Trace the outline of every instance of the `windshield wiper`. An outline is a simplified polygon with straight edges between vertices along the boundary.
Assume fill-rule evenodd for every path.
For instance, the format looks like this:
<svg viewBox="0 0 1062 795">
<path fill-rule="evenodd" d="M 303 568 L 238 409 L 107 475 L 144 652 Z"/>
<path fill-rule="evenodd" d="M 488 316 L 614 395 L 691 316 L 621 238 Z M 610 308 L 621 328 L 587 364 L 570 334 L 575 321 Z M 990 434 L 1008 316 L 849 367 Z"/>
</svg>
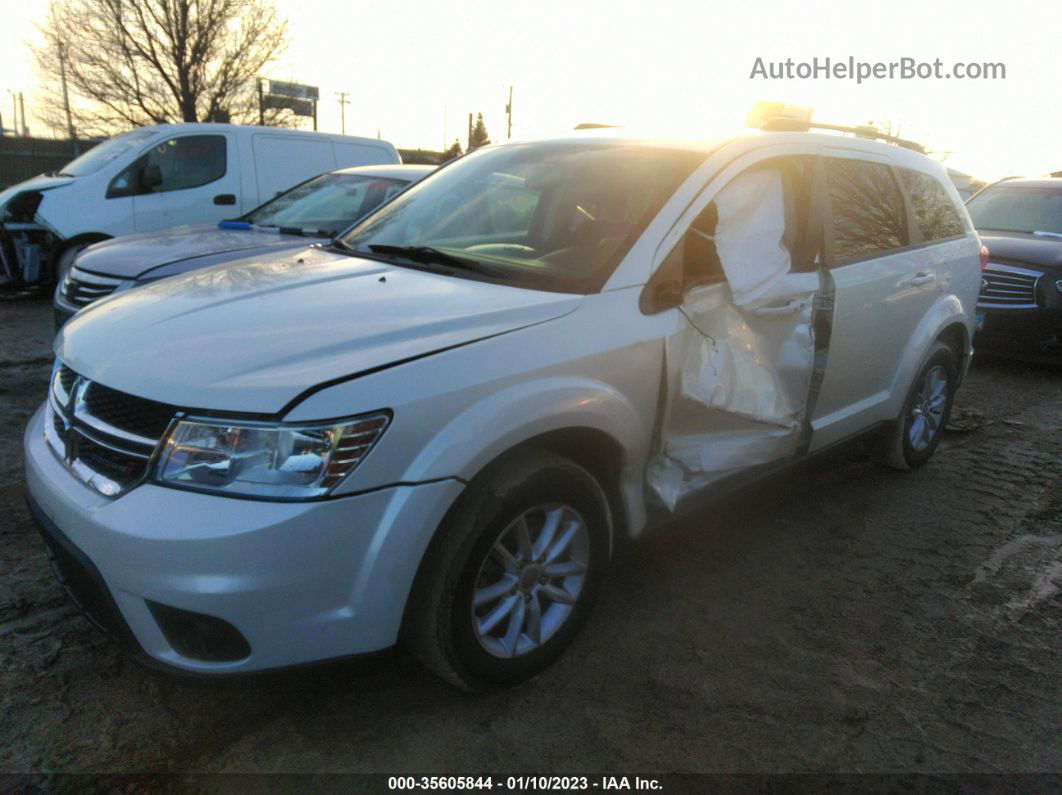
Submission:
<svg viewBox="0 0 1062 795">
<path fill-rule="evenodd" d="M 404 246 L 384 244 L 371 244 L 367 247 L 374 253 L 399 256 L 421 264 L 438 264 L 457 269 L 475 272 L 494 277 L 505 277 L 506 275 L 497 269 L 492 268 L 477 260 L 453 255 L 439 249 L 428 246 Z"/>
<path fill-rule="evenodd" d="M 333 238 L 326 248 L 338 251 L 345 254 L 357 256 L 361 254 L 356 250 L 339 238 Z"/>
<path fill-rule="evenodd" d="M 1042 236 L 1056 238 L 1062 238 L 1062 233 L 1058 233 L 1049 231 L 1037 230 L 1033 230 L 1031 234 L 1038 236 Z"/>
</svg>

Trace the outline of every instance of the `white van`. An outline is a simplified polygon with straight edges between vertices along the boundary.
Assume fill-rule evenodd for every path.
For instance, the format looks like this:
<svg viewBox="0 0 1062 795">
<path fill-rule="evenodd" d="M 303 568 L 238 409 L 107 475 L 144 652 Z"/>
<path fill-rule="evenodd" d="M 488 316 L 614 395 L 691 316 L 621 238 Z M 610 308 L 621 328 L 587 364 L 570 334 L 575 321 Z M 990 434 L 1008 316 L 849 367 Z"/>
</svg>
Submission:
<svg viewBox="0 0 1062 795">
<path fill-rule="evenodd" d="M 210 223 L 239 216 L 307 178 L 339 168 L 401 162 L 394 145 L 382 140 L 286 129 L 206 123 L 181 123 L 144 127 L 109 139 L 69 163 L 57 173 L 38 176 L 0 193 L 0 283 L 47 284 L 63 274 L 79 251 L 91 244 L 116 236 L 154 231 L 184 224 Z"/>
</svg>

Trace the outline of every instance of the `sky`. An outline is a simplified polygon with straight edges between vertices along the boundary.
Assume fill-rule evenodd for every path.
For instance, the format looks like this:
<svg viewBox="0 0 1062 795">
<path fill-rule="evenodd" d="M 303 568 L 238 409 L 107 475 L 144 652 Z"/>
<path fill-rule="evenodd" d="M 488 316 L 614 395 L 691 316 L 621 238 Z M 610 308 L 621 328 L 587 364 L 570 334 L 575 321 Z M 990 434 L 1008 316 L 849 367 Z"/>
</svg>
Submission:
<svg viewBox="0 0 1062 795">
<path fill-rule="evenodd" d="M 812 106 L 815 121 L 844 124 L 887 120 L 903 135 L 947 155 L 946 165 L 988 180 L 1011 174 L 1041 174 L 1062 169 L 1062 104 L 1056 98 L 1062 79 L 1059 33 L 1062 28 L 1062 3 L 1021 0 L 869 3 L 760 0 L 727 3 L 607 0 L 476 0 L 447 3 L 364 0 L 274 0 L 290 25 L 290 48 L 264 76 L 320 86 L 319 129 L 339 132 L 341 110 L 334 92 L 347 91 L 346 128 L 349 134 L 381 136 L 404 148 L 438 149 L 466 136 L 468 112 L 482 112 L 492 140 L 506 138 L 505 102 L 513 85 L 513 138 L 533 138 L 565 132 L 581 122 L 615 123 L 646 132 L 690 138 L 715 137 L 741 129 L 756 101 L 769 100 Z M 851 56 L 858 61 L 941 60 L 947 70 L 954 62 L 1003 63 L 1005 80 L 923 80 L 751 79 L 755 61 L 847 60 Z M 12 92 L 24 92 L 31 131 L 48 134 L 32 116 L 36 80 L 27 44 L 40 37 L 34 27 L 46 10 L 45 2 L 7 4 L 0 43 L 0 114 L 9 124 Z"/>
</svg>

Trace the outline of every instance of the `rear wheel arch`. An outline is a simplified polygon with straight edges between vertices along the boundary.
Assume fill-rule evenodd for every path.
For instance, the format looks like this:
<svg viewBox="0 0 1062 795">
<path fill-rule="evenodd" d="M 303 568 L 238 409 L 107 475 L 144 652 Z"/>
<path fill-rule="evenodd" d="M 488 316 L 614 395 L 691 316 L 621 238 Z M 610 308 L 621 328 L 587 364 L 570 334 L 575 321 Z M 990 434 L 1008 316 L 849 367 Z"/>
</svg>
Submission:
<svg viewBox="0 0 1062 795">
<path fill-rule="evenodd" d="M 969 347 L 968 332 L 964 324 L 956 322 L 949 325 L 942 330 L 938 336 L 938 340 L 948 345 L 954 352 L 957 360 L 960 364 L 965 360 Z"/>
</svg>

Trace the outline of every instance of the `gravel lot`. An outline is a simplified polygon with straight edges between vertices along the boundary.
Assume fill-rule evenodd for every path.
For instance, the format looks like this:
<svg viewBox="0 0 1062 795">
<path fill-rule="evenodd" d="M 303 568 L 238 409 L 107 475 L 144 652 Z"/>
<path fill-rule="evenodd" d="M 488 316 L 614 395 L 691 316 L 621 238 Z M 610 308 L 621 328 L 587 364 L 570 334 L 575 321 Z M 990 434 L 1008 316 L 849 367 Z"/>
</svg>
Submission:
<svg viewBox="0 0 1062 795">
<path fill-rule="evenodd" d="M 858 446 L 832 453 L 750 495 L 636 544 L 615 562 L 605 592 L 586 629 L 560 663 L 525 686 L 490 696 L 470 696 L 448 689 L 400 652 L 377 662 L 217 683 L 188 683 L 150 672 L 127 661 L 75 611 L 55 581 L 23 499 L 21 429 L 44 395 L 50 366 L 51 308 L 45 299 L 0 299 L 0 671 L 0 772 L 316 771 L 454 774 L 716 772 L 1062 772 L 1062 634 L 1062 368 L 981 359 L 957 398 L 969 430 L 948 433 L 932 463 L 916 473 L 896 473 L 870 464 Z"/>
</svg>

